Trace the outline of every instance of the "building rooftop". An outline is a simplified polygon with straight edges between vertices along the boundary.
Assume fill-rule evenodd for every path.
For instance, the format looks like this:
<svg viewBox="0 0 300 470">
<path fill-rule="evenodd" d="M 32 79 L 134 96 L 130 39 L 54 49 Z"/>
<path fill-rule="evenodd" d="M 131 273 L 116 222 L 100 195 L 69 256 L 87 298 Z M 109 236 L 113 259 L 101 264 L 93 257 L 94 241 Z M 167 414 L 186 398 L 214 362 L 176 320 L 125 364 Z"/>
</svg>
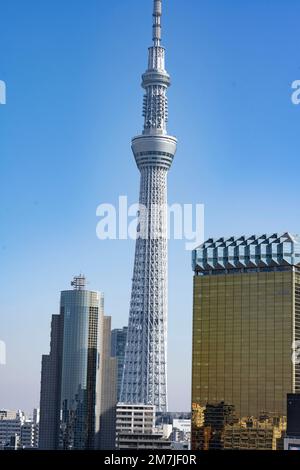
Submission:
<svg viewBox="0 0 300 470">
<path fill-rule="evenodd" d="M 193 251 L 192 259 L 193 269 L 196 273 L 203 273 L 218 270 L 222 271 L 227 270 L 247 268 L 270 268 L 286 266 L 300 266 L 300 236 L 291 234 L 287 232 L 282 234 L 278 233 L 247 236 L 233 237 L 210 238 Z"/>
</svg>

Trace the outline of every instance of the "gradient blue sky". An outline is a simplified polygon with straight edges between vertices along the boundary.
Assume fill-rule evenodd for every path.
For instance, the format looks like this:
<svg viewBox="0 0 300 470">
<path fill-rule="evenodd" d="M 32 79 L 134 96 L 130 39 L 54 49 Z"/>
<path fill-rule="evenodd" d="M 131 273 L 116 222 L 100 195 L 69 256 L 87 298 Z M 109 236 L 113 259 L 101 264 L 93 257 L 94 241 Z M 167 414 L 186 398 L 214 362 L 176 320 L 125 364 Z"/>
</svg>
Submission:
<svg viewBox="0 0 300 470">
<path fill-rule="evenodd" d="M 90 281 L 89 288 L 104 291 L 107 316 L 112 314 L 114 328 L 127 324 L 134 249 L 134 241 L 99 241 L 96 237 L 96 206 L 102 202 L 117 203 L 119 195 L 128 195 L 130 203 L 137 201 L 139 176 L 130 148 L 130 138 L 142 130 L 140 77 L 147 65 L 147 49 L 151 41 L 151 20 L 152 0 L 50 0 L 11 0 L 1 4 L 0 58 L 0 78 L 7 82 L 7 106 L 0 106 L 0 209 L 1 213 L 0 236 L 0 338 L 7 343 L 7 366 L 0 366 L 0 407 L 30 409 L 39 404 L 40 363 L 42 353 L 48 353 L 51 315 L 58 312 L 59 291 L 68 288 L 73 275 L 83 271 Z M 291 103 L 291 82 L 300 78 L 299 37 L 300 0 L 165 0 L 163 22 L 164 44 L 167 48 L 167 68 L 172 76 L 173 85 L 169 93 L 170 117 L 169 130 L 179 138 L 178 152 L 169 176 L 169 202 L 204 203 L 206 208 L 205 236 L 281 231 L 299 232 L 300 108 Z M 192 305 L 192 277 L 190 253 L 186 252 L 183 241 L 171 241 L 169 256 L 169 393 L 170 410 L 189 409 L 190 391 Z"/>
</svg>

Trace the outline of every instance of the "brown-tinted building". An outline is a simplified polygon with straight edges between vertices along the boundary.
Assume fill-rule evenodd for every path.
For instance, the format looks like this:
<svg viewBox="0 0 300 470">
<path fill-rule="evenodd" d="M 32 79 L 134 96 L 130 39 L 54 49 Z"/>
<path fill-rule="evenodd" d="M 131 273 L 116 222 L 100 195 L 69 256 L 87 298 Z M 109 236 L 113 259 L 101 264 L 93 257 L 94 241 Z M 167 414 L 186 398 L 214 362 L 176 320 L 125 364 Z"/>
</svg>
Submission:
<svg viewBox="0 0 300 470">
<path fill-rule="evenodd" d="M 300 367 L 292 357 L 292 349 L 300 338 L 300 237 L 287 233 L 270 235 L 210 239 L 193 252 L 194 286 L 192 391 L 192 403 L 194 414 L 198 407 L 221 403 L 233 406 L 237 420 L 249 417 L 257 418 L 264 414 L 280 419 L 286 416 L 287 393 L 298 393 L 300 389 Z M 193 425 L 193 447 L 197 448 L 196 435 L 201 427 Z"/>
</svg>

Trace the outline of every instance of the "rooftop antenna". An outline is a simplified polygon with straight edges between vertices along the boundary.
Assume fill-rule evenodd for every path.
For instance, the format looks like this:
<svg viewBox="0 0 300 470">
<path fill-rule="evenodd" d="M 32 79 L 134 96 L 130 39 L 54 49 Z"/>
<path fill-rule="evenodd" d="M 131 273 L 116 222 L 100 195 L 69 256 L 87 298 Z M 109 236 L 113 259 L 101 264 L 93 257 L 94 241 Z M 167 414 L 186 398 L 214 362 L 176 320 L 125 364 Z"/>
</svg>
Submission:
<svg viewBox="0 0 300 470">
<path fill-rule="evenodd" d="M 161 40 L 161 26 L 162 6 L 162 0 L 154 0 L 153 19 L 153 40 L 154 46 L 160 46 Z"/>
<path fill-rule="evenodd" d="M 86 277 L 82 274 L 78 275 L 80 276 L 74 276 L 73 280 L 71 281 L 71 285 L 74 289 L 75 290 L 84 290 L 86 286 Z"/>
</svg>

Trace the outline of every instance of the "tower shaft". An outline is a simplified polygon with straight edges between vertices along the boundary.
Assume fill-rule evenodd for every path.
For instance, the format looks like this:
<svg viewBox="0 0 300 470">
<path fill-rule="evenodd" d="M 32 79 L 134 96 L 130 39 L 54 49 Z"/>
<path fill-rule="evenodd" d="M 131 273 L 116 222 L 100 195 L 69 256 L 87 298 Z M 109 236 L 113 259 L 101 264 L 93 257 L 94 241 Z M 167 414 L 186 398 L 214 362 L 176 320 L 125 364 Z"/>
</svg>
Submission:
<svg viewBox="0 0 300 470">
<path fill-rule="evenodd" d="M 144 122 L 143 134 L 132 139 L 132 148 L 138 168 L 141 174 L 139 202 L 140 206 L 138 230 L 136 243 L 132 287 L 128 331 L 121 394 L 121 402 L 134 404 L 138 403 L 155 405 L 158 411 L 167 411 L 167 293 L 168 287 L 167 264 L 167 174 L 175 155 L 177 141 L 175 137 L 167 135 L 168 107 L 166 92 L 170 84 L 170 78 L 165 69 L 165 50 L 161 45 L 161 24 L 162 4 L 161 0 L 154 0 L 153 23 L 153 46 L 149 48 L 148 70 L 142 76 L 142 85 L 145 90 L 143 110 Z"/>
</svg>

